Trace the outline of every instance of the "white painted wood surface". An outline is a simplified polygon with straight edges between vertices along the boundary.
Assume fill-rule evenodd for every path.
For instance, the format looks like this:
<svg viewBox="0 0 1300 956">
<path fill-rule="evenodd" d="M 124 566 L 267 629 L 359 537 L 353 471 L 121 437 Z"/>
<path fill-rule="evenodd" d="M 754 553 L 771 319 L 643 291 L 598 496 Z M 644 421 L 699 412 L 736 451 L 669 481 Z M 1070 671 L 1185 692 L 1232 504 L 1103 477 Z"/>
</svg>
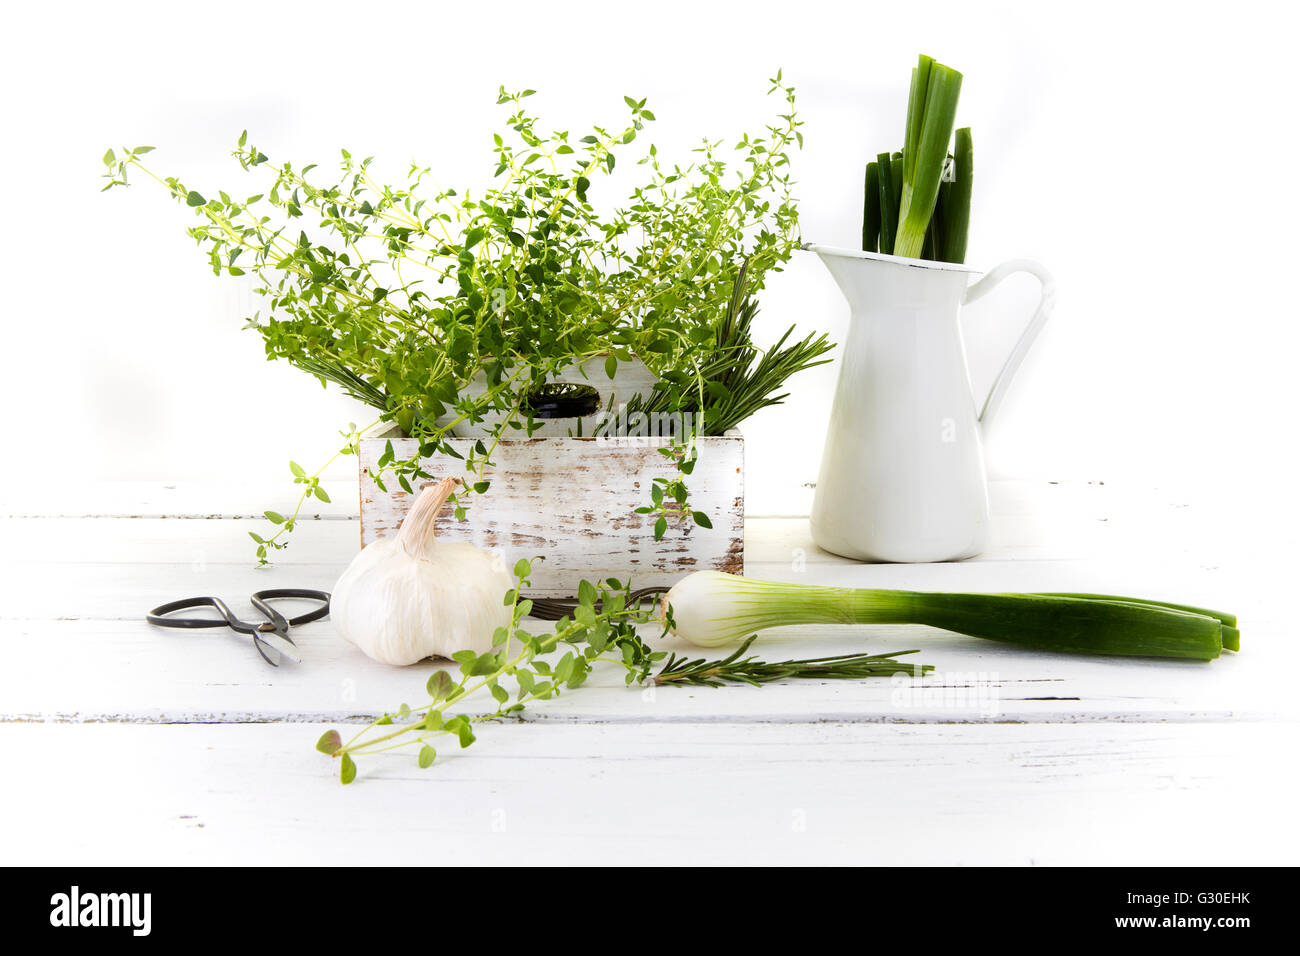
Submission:
<svg viewBox="0 0 1300 956">
<path fill-rule="evenodd" d="M 0 650 L 0 751 L 6 755 L 0 845 L 11 863 L 435 862 L 450 848 L 491 864 L 562 846 L 565 861 L 593 863 L 755 862 L 850 863 L 1295 863 L 1300 842 L 1290 816 L 1297 776 L 1296 636 L 1284 606 L 1293 590 L 1286 566 L 1235 547 L 1230 516 L 1162 493 L 1084 484 L 994 486 L 995 545 L 982 560 L 935 566 L 862 566 L 816 551 L 802 518 L 750 518 L 745 526 L 749 575 L 814 582 L 959 590 L 1093 590 L 1181 599 L 1232 609 L 1241 615 L 1244 651 L 1208 665 L 1043 655 L 921 628 L 818 628 L 772 635 L 760 646 L 767 657 L 919 647 L 938 672 L 924 681 L 808 682 L 759 688 L 627 690 L 613 673 L 598 674 L 590 687 L 533 708 L 524 723 L 483 725 L 474 747 L 422 772 L 402 753 L 363 760 L 357 784 L 340 788 L 331 762 L 311 749 L 319 733 L 418 700 L 432 663 L 398 670 L 373 663 L 336 639 L 327 621 L 298 630 L 304 664 L 273 671 L 228 632 L 155 631 L 139 619 L 149 605 L 189 594 L 219 593 L 245 613 L 244 596 L 259 587 L 330 586 L 357 547 L 357 519 L 340 508 L 304 522 L 273 569 L 254 570 L 246 530 L 263 530 L 262 509 L 284 510 L 289 489 L 117 486 L 70 498 L 49 487 L 0 502 Z"/>
<path fill-rule="evenodd" d="M 662 454 L 663 444 L 643 437 L 502 439 L 493 450 L 493 466 L 484 470 L 487 492 L 462 496 L 466 519 L 458 522 L 449 509 L 437 522 L 437 535 L 500 551 L 509 568 L 520 558 L 542 557 L 532 576 L 532 592 L 547 597 L 571 597 L 581 578 L 633 580 L 641 587 L 670 584 L 691 571 L 707 569 L 744 574 L 744 440 L 737 430 L 722 436 L 697 438 L 698 460 L 687 481 L 691 508 L 709 515 L 712 528 L 674 517 L 662 539 L 654 540 L 655 515 L 636 514 L 636 508 L 650 505 L 653 480 L 677 478 L 676 465 Z M 390 471 L 381 490 L 374 481 L 377 465 L 390 444 L 398 460 L 416 457 L 420 443 L 413 439 L 378 438 L 359 442 L 361 541 L 365 544 L 396 533 L 414 498 L 398 486 Z M 422 468 L 436 478 L 463 477 L 474 439 L 448 439 L 462 458 L 438 454 L 421 460 Z"/>
</svg>

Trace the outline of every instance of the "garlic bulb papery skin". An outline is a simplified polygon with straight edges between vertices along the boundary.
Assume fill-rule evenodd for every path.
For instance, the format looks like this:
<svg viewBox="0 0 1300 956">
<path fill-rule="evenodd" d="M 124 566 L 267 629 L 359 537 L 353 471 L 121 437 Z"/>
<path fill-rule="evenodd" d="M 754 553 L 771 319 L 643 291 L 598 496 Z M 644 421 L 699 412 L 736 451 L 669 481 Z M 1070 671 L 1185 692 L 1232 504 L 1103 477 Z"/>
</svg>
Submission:
<svg viewBox="0 0 1300 956">
<path fill-rule="evenodd" d="M 356 556 L 335 585 L 330 604 L 330 615 L 339 634 L 374 659 L 391 665 L 408 665 L 430 657 L 449 657 L 456 651 L 471 650 L 481 654 L 490 651 L 496 630 L 511 623 L 512 609 L 502 602 L 515 583 L 499 556 L 466 542 L 439 541 L 434 534 L 436 517 L 459 481 L 452 477 L 422 490 L 394 536 L 373 541 Z"/>
</svg>

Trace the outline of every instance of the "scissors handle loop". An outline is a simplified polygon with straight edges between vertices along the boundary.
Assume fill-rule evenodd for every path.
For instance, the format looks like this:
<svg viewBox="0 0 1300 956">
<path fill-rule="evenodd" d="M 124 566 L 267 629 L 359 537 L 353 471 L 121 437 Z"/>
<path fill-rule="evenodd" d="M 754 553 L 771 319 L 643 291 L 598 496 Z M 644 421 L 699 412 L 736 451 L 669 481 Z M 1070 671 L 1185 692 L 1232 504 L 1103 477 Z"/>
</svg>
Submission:
<svg viewBox="0 0 1300 956">
<path fill-rule="evenodd" d="M 239 621 L 221 599 L 211 596 L 175 600 L 156 607 L 146 615 L 147 622 L 156 626 L 180 628 L 204 628 L 233 626 Z M 222 615 L 222 619 L 206 618 L 177 618 L 166 616 L 176 612 L 200 607 L 213 607 Z"/>
<path fill-rule="evenodd" d="M 294 627 L 321 619 L 329 613 L 330 593 L 321 590 L 298 588 L 274 588 L 255 592 L 250 599 L 251 604 L 271 622 L 283 621 L 286 626 Z M 276 599 L 300 599 L 320 601 L 320 607 L 286 620 L 267 602 Z"/>
</svg>

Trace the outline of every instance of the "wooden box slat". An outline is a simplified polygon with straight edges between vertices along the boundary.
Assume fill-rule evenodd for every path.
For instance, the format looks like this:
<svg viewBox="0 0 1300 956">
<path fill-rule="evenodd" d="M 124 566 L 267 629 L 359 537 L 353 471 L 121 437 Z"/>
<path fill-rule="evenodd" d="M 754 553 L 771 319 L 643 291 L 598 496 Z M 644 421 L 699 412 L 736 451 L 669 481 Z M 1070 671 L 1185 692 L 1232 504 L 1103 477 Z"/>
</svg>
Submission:
<svg viewBox="0 0 1300 956">
<path fill-rule="evenodd" d="M 535 568 L 530 591 L 543 596 L 572 596 L 580 579 L 629 578 L 635 587 L 674 583 L 689 571 L 707 569 L 744 573 L 744 441 L 738 431 L 697 440 L 699 455 L 695 470 L 686 478 L 692 508 L 707 513 L 714 527 L 670 528 L 660 542 L 653 540 L 654 515 L 636 515 L 635 508 L 649 504 L 652 478 L 674 476 L 674 465 L 647 439 L 539 438 L 500 441 L 493 454 L 495 466 L 485 472 L 492 485 L 484 495 L 465 496 L 466 520 L 458 523 L 449 512 L 438 522 L 438 535 L 498 550 L 511 566 L 519 558 L 545 557 Z M 413 498 L 388 479 L 382 492 L 370 477 L 389 439 L 379 438 L 360 442 L 361 545 L 396 532 Z M 424 469 L 436 477 L 464 475 L 464 463 L 447 455 L 423 459 Z M 416 455 L 419 443 L 410 439 L 391 439 L 398 459 Z M 468 455 L 474 439 L 450 439 L 457 452 Z"/>
</svg>

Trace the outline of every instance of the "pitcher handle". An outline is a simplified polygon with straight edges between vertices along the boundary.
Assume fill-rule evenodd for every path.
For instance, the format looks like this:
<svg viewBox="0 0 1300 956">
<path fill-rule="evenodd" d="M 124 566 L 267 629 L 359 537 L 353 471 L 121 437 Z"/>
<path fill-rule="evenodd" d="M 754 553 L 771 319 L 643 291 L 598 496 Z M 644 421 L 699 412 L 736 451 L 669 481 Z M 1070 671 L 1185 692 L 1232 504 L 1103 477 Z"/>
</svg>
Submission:
<svg viewBox="0 0 1300 956">
<path fill-rule="evenodd" d="M 995 414 L 1026 355 L 1048 319 L 1055 304 L 1056 290 L 1054 279 L 1041 264 L 1026 258 L 1002 262 L 967 289 L 963 302 L 968 304 L 981 298 L 1013 273 L 1022 272 L 1030 274 L 1039 280 L 1041 288 L 1040 297 L 1036 310 L 1006 360 L 991 387 L 979 415 L 979 421 L 986 426 Z"/>
</svg>

